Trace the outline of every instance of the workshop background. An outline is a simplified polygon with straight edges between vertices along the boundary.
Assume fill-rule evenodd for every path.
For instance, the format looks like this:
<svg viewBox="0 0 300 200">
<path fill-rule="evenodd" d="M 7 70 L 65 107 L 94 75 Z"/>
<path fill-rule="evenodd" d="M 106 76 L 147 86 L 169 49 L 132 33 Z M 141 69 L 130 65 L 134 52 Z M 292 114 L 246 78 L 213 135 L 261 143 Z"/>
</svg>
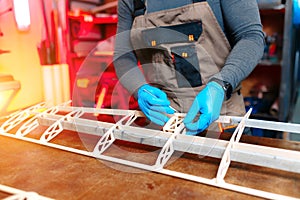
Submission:
<svg viewBox="0 0 300 200">
<path fill-rule="evenodd" d="M 11 81 L 11 89 L 5 83 L 5 90 L 11 90 L 1 92 L 1 106 L 0 110 L 2 115 L 30 106 L 43 101 L 55 105 L 72 99 L 74 105 L 78 106 L 110 108 L 117 105 L 123 108 L 133 109 L 137 108 L 136 103 L 118 83 L 113 69 L 112 60 L 114 36 L 116 31 L 117 15 L 117 1 L 100 0 L 0 0 L 0 62 L 1 82 Z M 253 108 L 252 117 L 262 119 L 290 122 L 300 122 L 299 109 L 299 59 L 299 15 L 296 11 L 299 1 L 263 0 L 258 1 L 266 41 L 265 52 L 261 61 L 251 75 L 242 82 L 242 92 L 245 98 L 245 108 Z M 260 136 L 283 137 L 276 134 L 263 133 L 258 129 L 252 133 Z M 114 102 L 110 96 L 118 95 L 118 102 Z M 18 14 L 21 20 L 17 22 Z"/>
</svg>

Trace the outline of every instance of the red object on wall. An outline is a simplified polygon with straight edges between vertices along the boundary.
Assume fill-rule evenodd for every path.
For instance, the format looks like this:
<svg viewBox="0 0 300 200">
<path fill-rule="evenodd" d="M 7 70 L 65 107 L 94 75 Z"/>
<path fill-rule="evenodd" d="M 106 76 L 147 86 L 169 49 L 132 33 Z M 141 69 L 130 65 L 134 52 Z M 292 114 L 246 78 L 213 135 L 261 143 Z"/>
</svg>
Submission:
<svg viewBox="0 0 300 200">
<path fill-rule="evenodd" d="M 67 17 L 68 21 L 69 39 L 69 47 L 67 55 L 67 61 L 70 67 L 70 78 L 71 88 L 75 87 L 75 84 L 77 73 L 86 59 L 90 54 L 96 47 L 99 42 L 103 41 L 112 36 L 116 34 L 117 22 L 117 15 L 103 15 L 99 16 L 89 13 L 81 11 L 69 11 Z M 101 60 L 106 58 L 101 57 L 99 61 L 101 65 Z M 71 90 L 71 95 L 73 95 L 73 90 Z"/>
<path fill-rule="evenodd" d="M 120 83 L 117 77 L 112 64 L 107 67 L 108 68 L 102 66 L 99 63 L 91 61 L 87 65 L 83 65 L 78 72 L 75 81 L 72 100 L 73 106 L 86 107 L 102 108 L 125 109 L 137 109 L 138 105 L 136 101 L 127 91 Z"/>
<path fill-rule="evenodd" d="M 114 70 L 112 62 L 113 52 L 113 37 L 116 33 L 117 23 L 117 15 L 100 14 L 93 15 L 81 11 L 77 12 L 68 12 L 70 36 L 70 49 L 68 57 L 68 60 L 70 68 L 70 79 L 72 91 L 72 101 L 74 106 L 105 108 L 113 108 L 128 109 L 137 108 L 136 102 L 120 84 Z"/>
</svg>

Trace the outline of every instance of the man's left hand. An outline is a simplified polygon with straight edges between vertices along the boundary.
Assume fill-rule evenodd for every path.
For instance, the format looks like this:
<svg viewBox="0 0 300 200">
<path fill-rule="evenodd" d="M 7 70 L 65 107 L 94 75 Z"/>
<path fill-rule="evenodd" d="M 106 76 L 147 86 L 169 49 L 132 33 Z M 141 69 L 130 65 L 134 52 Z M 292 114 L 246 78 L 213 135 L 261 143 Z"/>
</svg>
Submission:
<svg viewBox="0 0 300 200">
<path fill-rule="evenodd" d="M 224 93 L 225 93 L 221 85 L 213 81 L 209 82 L 206 86 L 196 97 L 183 122 L 185 125 L 187 129 L 187 135 L 195 135 L 200 132 L 201 132 L 206 129 L 209 125 L 219 117 L 222 105 L 224 98 Z M 200 118 L 196 119 L 198 114 L 200 114 Z"/>
</svg>

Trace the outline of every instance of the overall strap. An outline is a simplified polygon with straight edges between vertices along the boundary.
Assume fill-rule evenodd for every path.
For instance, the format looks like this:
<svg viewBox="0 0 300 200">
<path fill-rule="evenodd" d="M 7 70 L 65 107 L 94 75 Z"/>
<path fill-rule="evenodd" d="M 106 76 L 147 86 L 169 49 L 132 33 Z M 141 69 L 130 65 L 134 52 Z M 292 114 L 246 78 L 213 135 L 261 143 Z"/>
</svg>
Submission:
<svg viewBox="0 0 300 200">
<path fill-rule="evenodd" d="M 133 0 L 134 5 L 133 18 L 138 16 L 140 15 L 144 15 L 146 8 L 144 1 L 145 0 Z"/>
<path fill-rule="evenodd" d="M 146 8 L 144 1 L 145 0 L 133 0 L 134 5 L 133 18 L 138 16 L 140 15 L 144 15 Z M 206 0 L 193 0 L 193 3 L 204 2 L 206 2 Z"/>
</svg>

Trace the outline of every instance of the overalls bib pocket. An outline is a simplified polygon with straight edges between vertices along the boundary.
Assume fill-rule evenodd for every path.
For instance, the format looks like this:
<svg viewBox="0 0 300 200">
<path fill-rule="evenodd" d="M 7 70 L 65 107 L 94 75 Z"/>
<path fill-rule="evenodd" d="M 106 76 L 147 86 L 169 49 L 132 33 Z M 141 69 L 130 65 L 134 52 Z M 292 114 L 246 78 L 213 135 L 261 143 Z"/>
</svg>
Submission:
<svg viewBox="0 0 300 200">
<path fill-rule="evenodd" d="M 188 45 L 172 47 L 171 50 L 173 61 L 175 67 L 177 83 L 179 88 L 184 88 L 197 87 L 202 85 L 202 81 L 200 73 L 200 68 L 198 59 L 196 49 L 194 44 L 190 44 Z"/>
<path fill-rule="evenodd" d="M 142 40 L 147 48 L 152 48 L 153 52 L 148 52 L 148 56 L 152 56 L 152 63 L 158 63 L 153 65 L 154 69 L 152 70 L 148 69 L 147 72 L 154 71 L 159 74 L 154 82 L 156 82 L 163 84 L 163 80 L 169 82 L 177 88 L 197 87 L 202 85 L 202 83 L 199 66 L 199 61 L 196 50 L 195 45 L 202 33 L 202 21 L 195 21 L 187 23 L 168 26 L 162 26 L 146 29 L 141 31 Z M 169 72 L 166 68 L 166 66 L 170 67 Z M 148 73 L 147 77 L 154 76 Z M 163 62 L 165 65 L 161 65 Z"/>
<path fill-rule="evenodd" d="M 195 21 L 197 22 L 192 22 L 184 24 L 180 24 L 171 26 L 162 26 L 143 30 L 142 32 L 142 36 L 143 40 L 146 44 L 146 46 L 151 47 L 160 46 L 158 45 L 165 44 L 170 44 L 186 42 L 193 42 L 197 41 L 200 36 L 202 32 L 202 22 L 200 21 Z"/>
</svg>

